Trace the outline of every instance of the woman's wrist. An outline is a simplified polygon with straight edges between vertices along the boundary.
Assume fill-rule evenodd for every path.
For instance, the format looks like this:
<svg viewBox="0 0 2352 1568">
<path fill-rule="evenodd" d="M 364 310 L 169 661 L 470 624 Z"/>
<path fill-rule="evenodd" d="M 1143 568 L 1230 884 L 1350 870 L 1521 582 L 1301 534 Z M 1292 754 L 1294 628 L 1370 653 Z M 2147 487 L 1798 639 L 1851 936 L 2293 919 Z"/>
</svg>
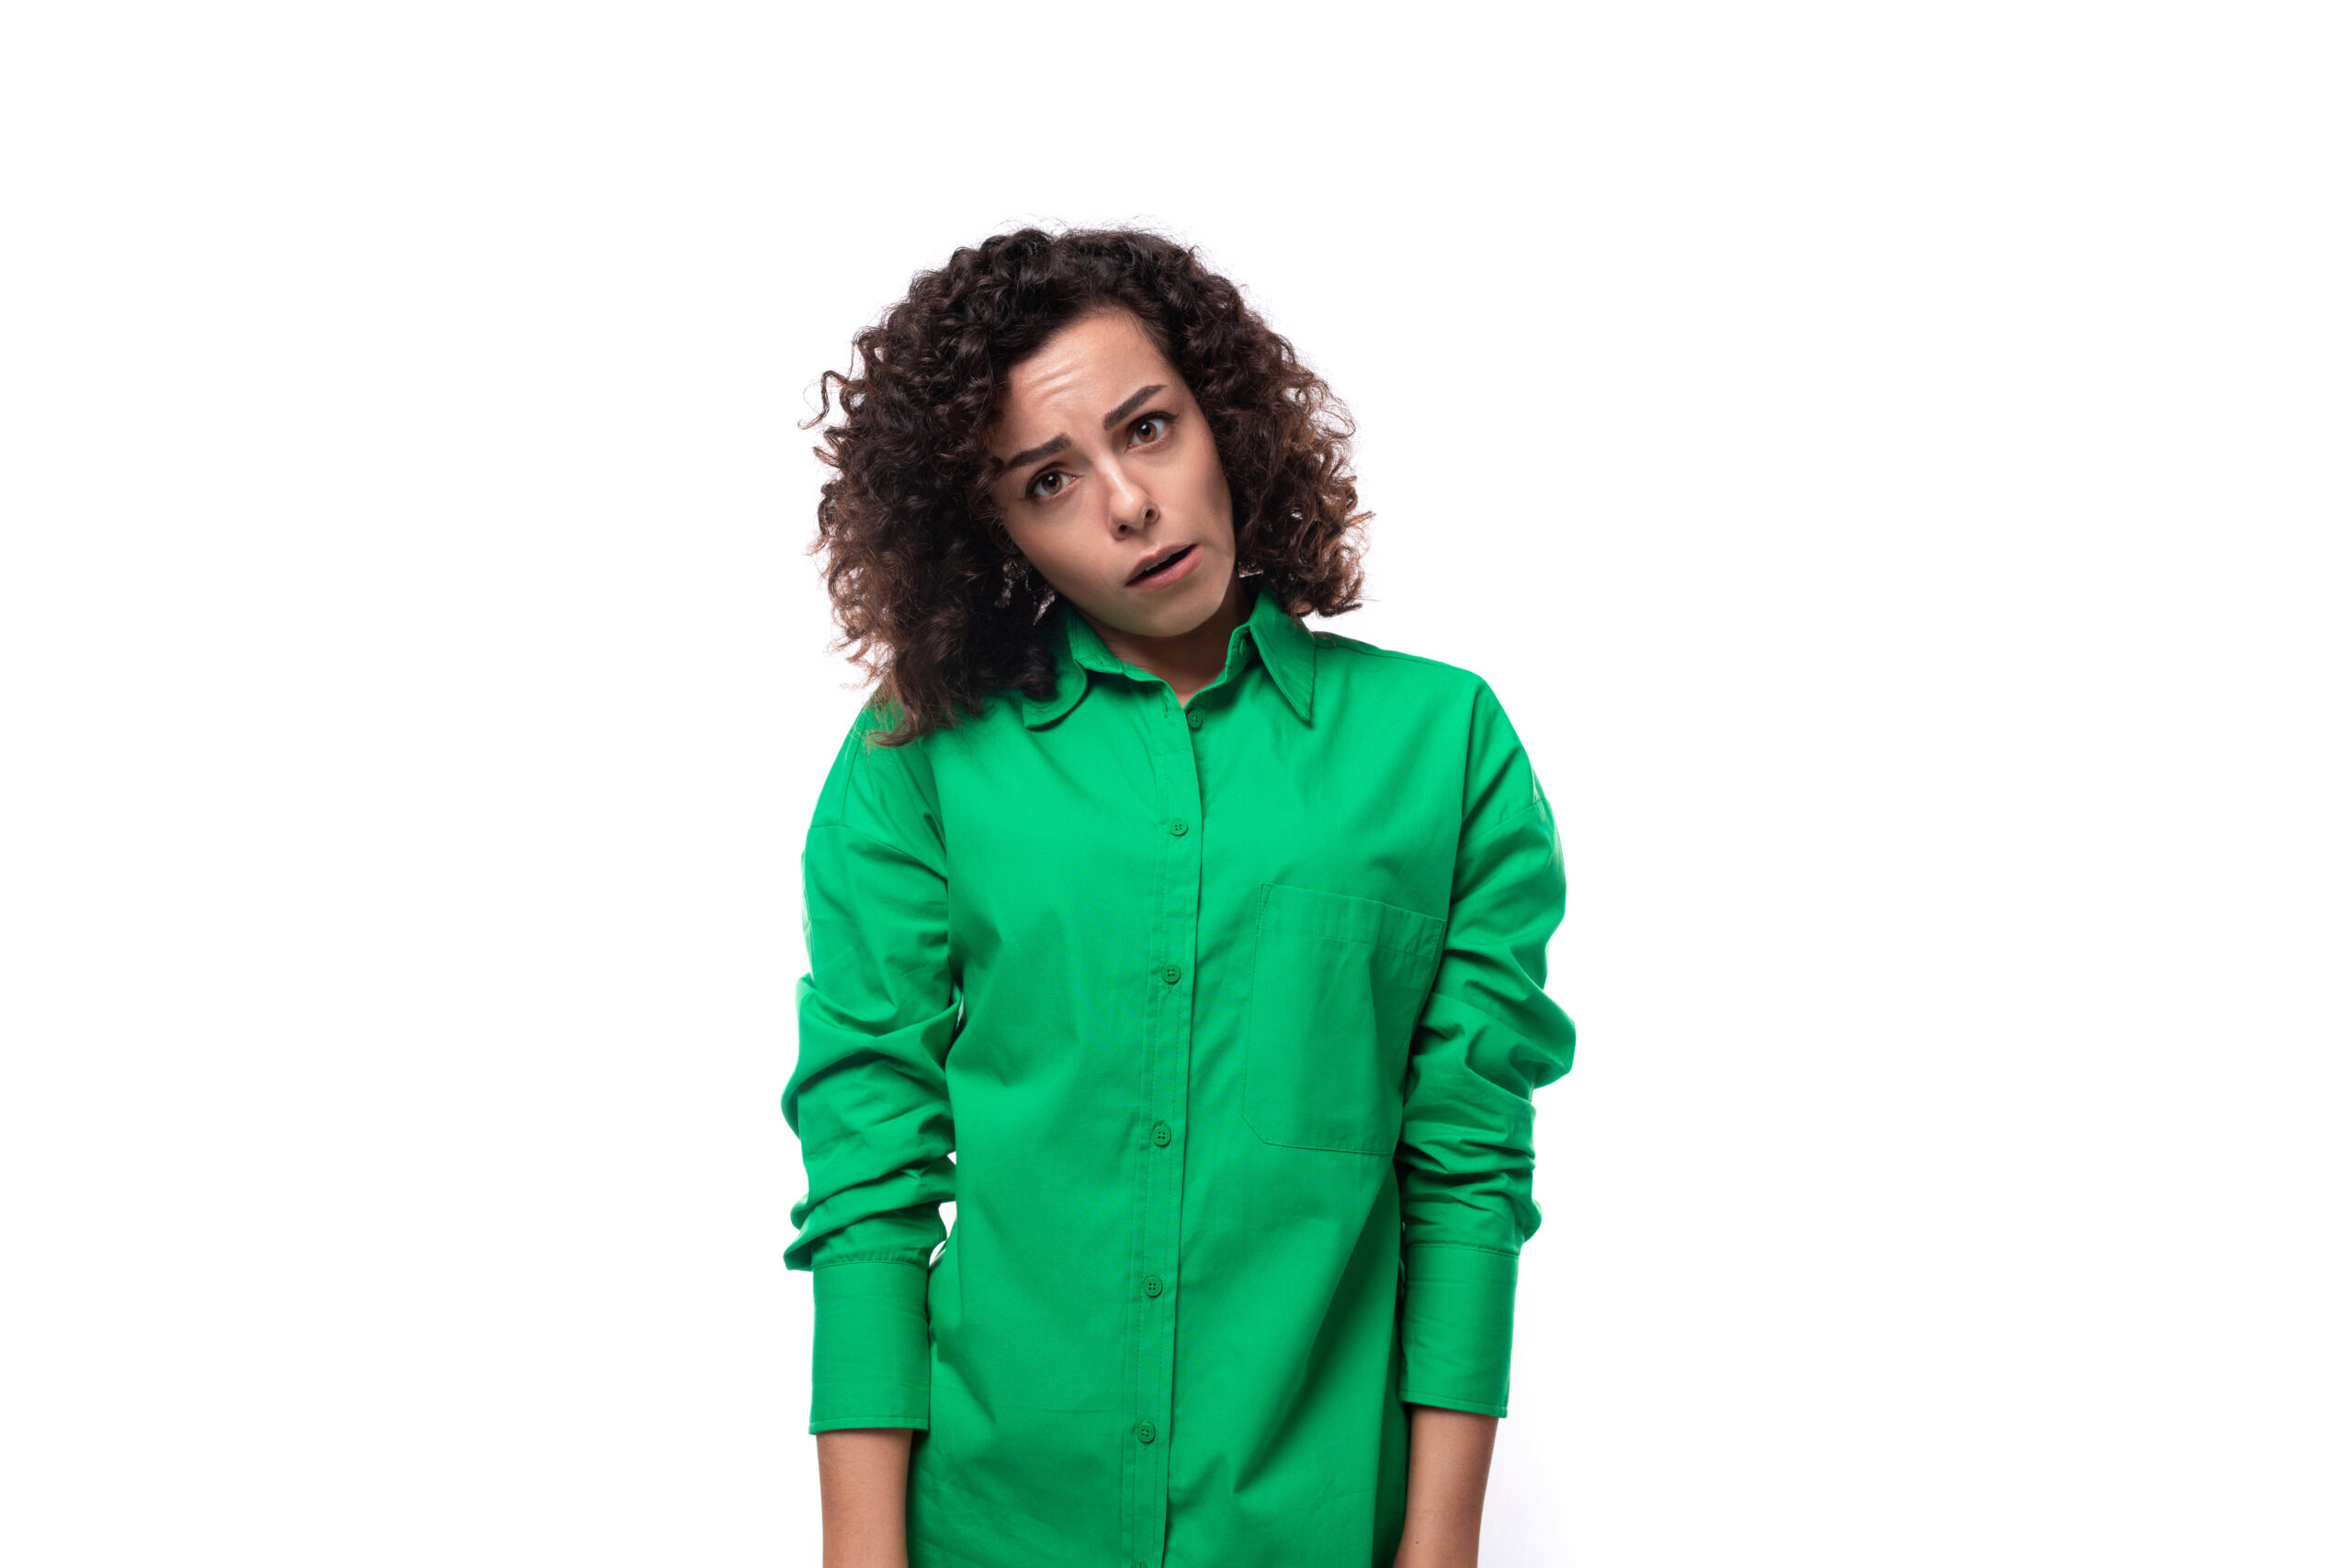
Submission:
<svg viewBox="0 0 2352 1568">
<path fill-rule="evenodd" d="M 1394 1568 L 1476 1568 L 1486 1490 L 1499 1419 L 1494 1416 L 1430 1405 L 1409 1404 L 1410 1459 L 1404 1532 Z"/>
<path fill-rule="evenodd" d="M 906 1568 L 905 1497 L 912 1427 L 860 1427 L 833 1429 L 817 1434 L 822 1516 L 822 1568 Z"/>
</svg>

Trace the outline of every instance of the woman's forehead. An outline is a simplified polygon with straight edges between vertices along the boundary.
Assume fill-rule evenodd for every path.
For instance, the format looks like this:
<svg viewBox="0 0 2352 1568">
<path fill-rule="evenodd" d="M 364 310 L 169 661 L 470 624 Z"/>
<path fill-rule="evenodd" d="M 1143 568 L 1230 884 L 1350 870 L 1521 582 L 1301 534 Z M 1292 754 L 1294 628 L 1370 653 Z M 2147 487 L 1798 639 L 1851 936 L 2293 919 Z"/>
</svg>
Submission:
<svg viewBox="0 0 2352 1568">
<path fill-rule="evenodd" d="M 1001 455 L 1061 434 L 1079 440 L 1119 423 L 1139 394 L 1148 391 L 1182 396 L 1182 380 L 1132 315 L 1102 313 L 1069 324 L 1008 373 L 990 443 Z"/>
<path fill-rule="evenodd" d="M 1031 355 L 1012 367 L 1007 377 L 1008 390 L 1015 397 L 1030 400 L 1057 400 L 1107 378 L 1114 380 L 1141 371 L 1173 375 L 1156 344 L 1133 314 L 1125 310 L 1100 310 L 1065 325 Z"/>
</svg>

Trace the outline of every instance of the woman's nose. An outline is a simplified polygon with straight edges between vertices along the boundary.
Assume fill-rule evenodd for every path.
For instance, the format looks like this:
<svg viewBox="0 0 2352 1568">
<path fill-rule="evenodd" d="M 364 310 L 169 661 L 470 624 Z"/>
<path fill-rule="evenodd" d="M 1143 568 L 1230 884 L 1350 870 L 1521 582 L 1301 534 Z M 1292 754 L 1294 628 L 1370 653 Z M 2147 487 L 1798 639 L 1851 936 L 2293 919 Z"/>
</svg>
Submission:
<svg viewBox="0 0 2352 1568">
<path fill-rule="evenodd" d="M 1109 506 L 1110 521 L 1115 527 L 1136 528 L 1152 519 L 1155 513 L 1148 492 L 1118 464 L 1105 466 L 1102 474 Z"/>
</svg>

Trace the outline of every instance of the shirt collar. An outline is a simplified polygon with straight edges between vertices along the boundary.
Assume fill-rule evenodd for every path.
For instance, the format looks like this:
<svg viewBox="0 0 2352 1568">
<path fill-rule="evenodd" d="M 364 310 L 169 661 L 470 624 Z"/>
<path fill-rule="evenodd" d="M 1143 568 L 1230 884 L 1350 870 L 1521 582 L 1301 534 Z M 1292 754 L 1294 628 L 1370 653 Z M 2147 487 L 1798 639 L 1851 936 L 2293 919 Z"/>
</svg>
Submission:
<svg viewBox="0 0 2352 1568">
<path fill-rule="evenodd" d="M 1310 722 L 1317 653 L 1312 633 L 1284 610 L 1259 575 L 1249 579 L 1253 602 L 1245 618 L 1230 634 L 1225 677 L 1235 677 L 1247 658 L 1247 649 L 1252 646 L 1284 699 L 1302 722 Z M 1091 670 L 1111 674 L 1142 673 L 1112 653 L 1090 623 L 1071 610 L 1067 600 L 1058 598 L 1048 613 L 1040 633 L 1056 659 L 1057 682 L 1053 693 L 1042 698 L 1022 694 L 1025 725 L 1034 729 L 1056 720 L 1078 703 L 1091 687 Z"/>
</svg>

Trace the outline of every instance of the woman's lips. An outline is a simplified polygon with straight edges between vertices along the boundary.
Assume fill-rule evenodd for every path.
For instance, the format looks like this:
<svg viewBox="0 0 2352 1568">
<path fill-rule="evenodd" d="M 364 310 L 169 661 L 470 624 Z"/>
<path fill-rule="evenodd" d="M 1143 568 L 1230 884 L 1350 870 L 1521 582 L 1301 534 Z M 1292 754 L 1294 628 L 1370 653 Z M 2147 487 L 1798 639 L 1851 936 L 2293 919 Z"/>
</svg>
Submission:
<svg viewBox="0 0 2352 1568">
<path fill-rule="evenodd" d="M 1194 544 L 1184 547 L 1180 556 L 1170 558 L 1171 563 L 1157 572 L 1130 582 L 1127 586 L 1139 591 L 1155 590 L 1182 580 L 1196 567 L 1199 558 L 1198 545 Z"/>
</svg>

